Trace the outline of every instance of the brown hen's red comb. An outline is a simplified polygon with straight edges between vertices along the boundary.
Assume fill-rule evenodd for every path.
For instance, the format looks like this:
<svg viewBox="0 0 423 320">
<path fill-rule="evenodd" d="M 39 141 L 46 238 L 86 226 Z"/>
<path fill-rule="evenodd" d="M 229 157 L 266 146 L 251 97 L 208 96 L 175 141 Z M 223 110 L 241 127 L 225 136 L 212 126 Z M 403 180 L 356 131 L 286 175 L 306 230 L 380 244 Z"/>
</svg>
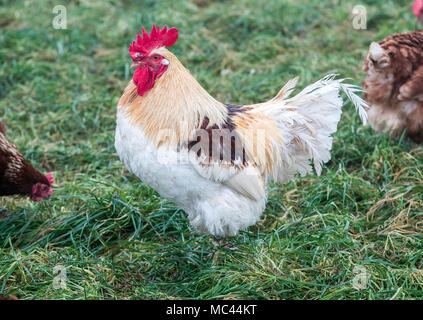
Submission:
<svg viewBox="0 0 423 320">
<path fill-rule="evenodd" d="M 157 48 L 163 47 L 169 47 L 173 45 L 176 41 L 178 37 L 178 30 L 175 28 L 170 28 L 168 31 L 166 24 L 161 31 L 160 28 L 161 27 L 153 25 L 150 35 L 145 31 L 144 27 L 142 27 L 142 36 L 141 38 L 139 31 L 137 35 L 137 40 L 132 43 L 129 48 L 129 52 L 133 60 L 140 57 L 140 55 L 147 55 L 153 50 Z"/>
<path fill-rule="evenodd" d="M 423 6 L 423 0 L 415 0 L 413 6 L 413 11 L 416 17 L 419 18 L 422 16 Z"/>
<path fill-rule="evenodd" d="M 53 176 L 52 173 L 48 173 L 46 176 L 46 177 L 49 182 L 50 186 L 55 182 L 53 181 L 55 181 Z"/>
</svg>

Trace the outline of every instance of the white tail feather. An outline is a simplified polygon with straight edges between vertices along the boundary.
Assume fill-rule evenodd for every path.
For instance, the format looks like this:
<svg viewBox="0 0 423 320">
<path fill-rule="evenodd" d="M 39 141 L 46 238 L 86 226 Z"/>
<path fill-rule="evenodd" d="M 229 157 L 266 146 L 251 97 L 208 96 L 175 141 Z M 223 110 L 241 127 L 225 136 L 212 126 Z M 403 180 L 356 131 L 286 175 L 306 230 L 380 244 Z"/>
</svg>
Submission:
<svg viewBox="0 0 423 320">
<path fill-rule="evenodd" d="M 359 116 L 365 126 L 367 123 L 368 118 L 367 111 L 369 108 L 368 104 L 360 97 L 356 94 L 356 92 L 360 92 L 362 91 L 360 87 L 354 85 L 342 83 L 342 79 L 340 83 L 341 88 L 348 98 L 353 104 L 358 112 Z"/>
<path fill-rule="evenodd" d="M 305 88 L 294 97 L 288 98 L 294 88 L 297 81 L 294 79 L 288 82 L 275 98 L 255 109 L 254 112 L 264 112 L 276 122 L 283 135 L 284 143 L 275 148 L 280 153 L 274 157 L 281 160 L 275 163 L 273 180 L 283 183 L 289 181 L 297 173 L 304 175 L 311 171 L 311 159 L 317 174 L 321 175 L 322 165 L 331 159 L 330 151 L 332 147 L 332 135 L 336 130 L 342 111 L 343 101 L 339 94 L 340 90 L 344 91 L 348 98 L 353 103 L 363 122 L 367 122 L 366 103 L 355 93 L 361 90 L 356 86 L 343 83 L 344 79 L 335 79 L 336 75 L 331 74 Z"/>
</svg>

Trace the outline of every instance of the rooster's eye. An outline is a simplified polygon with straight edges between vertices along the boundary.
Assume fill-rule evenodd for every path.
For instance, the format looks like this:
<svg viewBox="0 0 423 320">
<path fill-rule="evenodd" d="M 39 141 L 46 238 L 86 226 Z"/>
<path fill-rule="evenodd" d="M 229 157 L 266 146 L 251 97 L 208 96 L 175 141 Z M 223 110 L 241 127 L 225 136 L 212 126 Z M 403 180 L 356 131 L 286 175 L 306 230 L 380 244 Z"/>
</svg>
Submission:
<svg viewBox="0 0 423 320">
<path fill-rule="evenodd" d="M 158 60 L 159 58 L 160 57 L 156 55 L 154 56 L 153 57 L 154 60 Z"/>
</svg>

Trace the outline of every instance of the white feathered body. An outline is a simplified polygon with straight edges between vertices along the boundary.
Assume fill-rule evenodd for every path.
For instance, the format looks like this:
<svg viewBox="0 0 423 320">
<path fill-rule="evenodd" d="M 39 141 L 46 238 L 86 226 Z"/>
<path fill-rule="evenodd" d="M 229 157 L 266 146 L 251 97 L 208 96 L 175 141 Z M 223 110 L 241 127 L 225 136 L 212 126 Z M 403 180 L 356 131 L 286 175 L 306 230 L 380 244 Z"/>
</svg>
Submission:
<svg viewBox="0 0 423 320">
<path fill-rule="evenodd" d="M 219 236 L 232 236 L 237 234 L 239 230 L 254 224 L 259 218 L 264 209 L 266 200 L 264 195 L 258 199 L 252 199 L 239 193 L 228 186 L 201 176 L 190 162 L 187 152 L 182 152 L 173 147 L 164 146 L 157 148 L 156 144 L 147 139 L 142 129 L 131 124 L 125 114 L 125 109 L 123 108 L 118 112 L 115 142 L 115 146 L 121 160 L 131 172 L 137 176 L 147 185 L 153 188 L 163 197 L 174 202 L 186 212 L 191 223 L 197 230 Z"/>
<path fill-rule="evenodd" d="M 286 183 L 297 174 L 304 175 L 311 172 L 314 165 L 317 175 L 321 173 L 322 164 L 330 160 L 330 152 L 332 145 L 332 135 L 336 130 L 341 114 L 342 100 L 338 92 L 343 89 L 359 109 L 361 116 L 365 119 L 364 102 L 353 93 L 357 90 L 329 76 L 306 88 L 294 97 L 288 98 L 297 81 L 291 80 L 275 98 L 265 103 L 236 108 L 237 114 L 233 114 L 227 106 L 215 100 L 195 81 L 170 52 L 161 50 L 170 62 L 169 68 L 145 97 L 137 97 L 133 94 L 134 84 L 130 83 L 124 94 L 133 98 L 121 98 L 118 108 L 115 147 L 120 158 L 129 170 L 165 198 L 174 202 L 186 212 L 191 223 L 197 230 L 220 237 L 237 235 L 239 231 L 257 222 L 265 208 L 267 184 L 271 181 Z M 222 127 L 229 121 L 242 142 L 248 157 L 245 161 L 237 159 L 228 164 L 215 159 L 210 160 L 189 149 L 185 140 L 192 140 L 204 117 L 209 127 L 214 125 Z M 172 86 L 172 72 L 181 73 L 191 81 L 183 82 L 176 76 L 175 87 L 181 95 L 165 96 L 175 94 L 160 88 Z M 259 129 L 264 133 L 263 148 L 257 151 L 249 133 Z M 168 130 L 167 139 L 162 136 L 163 130 Z M 162 112 L 171 109 L 171 114 Z"/>
</svg>

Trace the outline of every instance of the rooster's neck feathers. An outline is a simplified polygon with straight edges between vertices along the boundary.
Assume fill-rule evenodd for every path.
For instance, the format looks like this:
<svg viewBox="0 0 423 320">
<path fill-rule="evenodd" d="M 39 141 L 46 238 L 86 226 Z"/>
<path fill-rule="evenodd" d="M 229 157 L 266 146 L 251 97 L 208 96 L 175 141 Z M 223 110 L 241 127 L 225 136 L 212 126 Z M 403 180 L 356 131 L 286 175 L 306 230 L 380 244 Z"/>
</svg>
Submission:
<svg viewBox="0 0 423 320">
<path fill-rule="evenodd" d="M 228 115 L 228 111 L 225 105 L 213 98 L 195 79 L 190 73 L 171 52 L 164 48 L 155 49 L 155 51 L 170 61 L 169 66 L 167 70 L 156 82 L 153 88 L 143 96 L 138 96 L 136 85 L 131 81 L 126 88 L 124 93 L 119 102 L 120 108 L 125 108 L 125 112 L 129 116 L 131 123 L 141 127 L 148 138 L 154 141 L 171 145 L 180 145 L 186 143 L 192 139 L 196 129 L 200 127 L 203 120 L 208 117 L 210 124 L 221 125 L 225 123 Z"/>
</svg>

